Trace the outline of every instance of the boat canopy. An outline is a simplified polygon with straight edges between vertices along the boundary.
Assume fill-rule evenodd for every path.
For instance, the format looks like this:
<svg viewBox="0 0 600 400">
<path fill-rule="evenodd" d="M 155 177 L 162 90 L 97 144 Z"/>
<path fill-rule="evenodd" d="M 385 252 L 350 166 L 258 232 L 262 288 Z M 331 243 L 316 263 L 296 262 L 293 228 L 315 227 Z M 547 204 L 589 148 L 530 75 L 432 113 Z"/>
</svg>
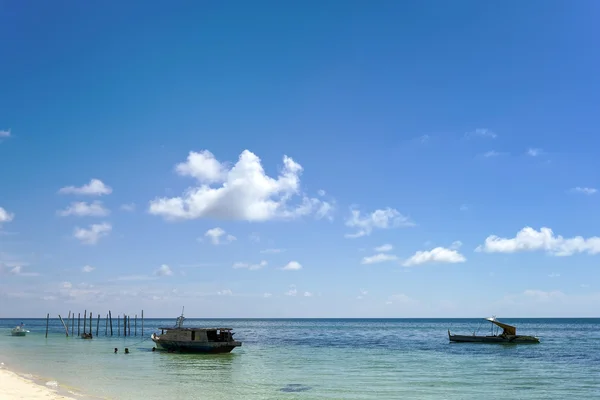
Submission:
<svg viewBox="0 0 600 400">
<path fill-rule="evenodd" d="M 488 318 L 484 318 L 487 320 L 496 325 L 504 329 L 503 333 L 510 335 L 516 335 L 516 327 L 499 322 L 495 317 L 492 317 Z"/>
</svg>

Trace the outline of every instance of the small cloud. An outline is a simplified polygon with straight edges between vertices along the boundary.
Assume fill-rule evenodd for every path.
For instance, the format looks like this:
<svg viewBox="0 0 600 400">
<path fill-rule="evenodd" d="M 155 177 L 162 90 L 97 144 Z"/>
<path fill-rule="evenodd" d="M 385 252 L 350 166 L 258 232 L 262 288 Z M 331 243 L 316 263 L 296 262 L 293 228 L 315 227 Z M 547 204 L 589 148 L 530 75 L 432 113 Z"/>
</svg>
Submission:
<svg viewBox="0 0 600 400">
<path fill-rule="evenodd" d="M 388 252 L 392 250 L 393 248 L 394 247 L 390 244 L 385 244 L 375 248 L 373 249 L 377 252 Z"/>
<path fill-rule="evenodd" d="M 242 268 L 250 270 L 256 270 L 264 268 L 268 263 L 264 260 L 257 264 L 252 264 L 240 262 L 237 262 L 233 264 L 233 268 L 236 269 L 240 269 Z"/>
<path fill-rule="evenodd" d="M 429 251 L 418 251 L 401 265 L 407 267 L 419 265 L 427 263 L 461 263 L 466 261 L 466 258 L 456 250 L 442 247 L 437 247 Z"/>
<path fill-rule="evenodd" d="M 314 295 L 310 292 L 306 291 L 305 293 L 304 291 L 304 297 L 311 297 Z"/>
<path fill-rule="evenodd" d="M 2 223 L 11 222 L 14 218 L 14 214 L 10 213 L 4 209 L 5 208 L 0 207 L 0 226 Z"/>
<path fill-rule="evenodd" d="M 89 183 L 82 186 L 81 187 L 69 186 L 59 189 L 58 193 L 61 194 L 89 195 L 96 196 L 107 195 L 112 193 L 112 188 L 104 184 L 101 180 L 97 179 L 91 179 Z"/>
<path fill-rule="evenodd" d="M 154 273 L 155 275 L 160 276 L 172 276 L 173 274 L 172 270 L 171 269 L 168 265 L 164 264 L 162 264 Z"/>
<path fill-rule="evenodd" d="M 464 204 L 462 204 L 459 209 L 461 210 L 459 211 L 468 211 L 469 209 L 468 205 Z"/>
<path fill-rule="evenodd" d="M 542 149 L 536 148 L 529 148 L 527 151 L 527 155 L 532 157 L 536 157 L 542 154 L 543 153 Z"/>
<path fill-rule="evenodd" d="M 320 189 L 317 193 L 318 193 L 318 195 L 322 197 L 326 195 L 326 194 L 325 190 Z"/>
<path fill-rule="evenodd" d="M 395 209 L 389 208 L 376 210 L 369 214 L 362 216 L 359 210 L 353 209 L 352 208 L 350 217 L 346 221 L 346 226 L 354 228 L 358 231 L 354 233 L 345 235 L 346 238 L 357 238 L 370 235 L 374 229 L 388 229 L 402 227 L 412 227 L 416 224 L 410 220 L 410 218 L 403 215 Z"/>
<path fill-rule="evenodd" d="M 479 128 L 472 131 L 465 133 L 465 137 L 469 138 L 470 137 L 475 137 L 488 138 L 495 139 L 497 136 L 497 134 L 488 129 L 484 128 Z"/>
<path fill-rule="evenodd" d="M 103 237 L 108 236 L 112 229 L 111 223 L 103 222 L 104 223 L 90 225 L 88 229 L 81 228 L 77 227 L 74 230 L 74 237 L 79 240 L 84 244 L 94 245 Z"/>
<path fill-rule="evenodd" d="M 272 297 L 272 294 L 270 293 L 264 293 L 263 296 L 264 298 L 268 298 Z"/>
<path fill-rule="evenodd" d="M 72 288 L 72 283 L 70 282 L 63 282 L 62 285 L 63 288 L 68 289 Z"/>
<path fill-rule="evenodd" d="M 369 292 L 363 289 L 360 289 L 359 292 L 360 293 L 357 297 L 357 299 L 362 299 L 366 296 L 367 296 L 368 293 Z"/>
<path fill-rule="evenodd" d="M 87 265 L 82 268 L 82 272 L 83 272 L 89 273 L 95 270 L 95 268 L 89 265 Z"/>
<path fill-rule="evenodd" d="M 296 261 L 291 261 L 283 267 L 282 270 L 289 271 L 293 271 L 300 270 L 303 268 L 301 264 Z"/>
<path fill-rule="evenodd" d="M 290 285 L 290 289 L 285 293 L 285 295 L 290 296 L 296 296 L 297 294 L 297 290 L 295 285 Z"/>
<path fill-rule="evenodd" d="M 397 260 L 397 256 L 391 254 L 381 253 L 380 253 L 375 255 L 371 256 L 364 257 L 361 262 L 361 264 L 372 264 L 385 262 Z"/>
<path fill-rule="evenodd" d="M 136 207 L 135 203 L 130 203 L 128 204 L 122 204 L 120 207 L 120 209 L 124 211 L 131 212 L 135 211 Z"/>
<path fill-rule="evenodd" d="M 26 277 L 30 277 L 39 276 L 39 273 L 31 272 L 25 272 L 23 271 L 23 267 L 20 265 L 18 265 L 11 269 L 9 273 L 13 275 L 21 276 Z"/>
<path fill-rule="evenodd" d="M 492 150 L 482 154 L 482 157 L 487 158 L 497 157 L 503 155 L 507 153 L 502 152 L 498 152 L 494 150 Z"/>
<path fill-rule="evenodd" d="M 423 135 L 419 137 L 419 142 L 423 144 L 424 144 L 430 141 L 431 138 L 430 135 L 426 134 Z"/>
<path fill-rule="evenodd" d="M 285 251 L 285 249 L 281 249 L 273 248 L 274 249 L 269 249 L 261 250 L 260 253 L 265 254 L 273 254 L 280 253 Z"/>
<path fill-rule="evenodd" d="M 552 273 L 548 275 L 550 278 L 560 277 L 560 274 L 558 273 Z"/>
<path fill-rule="evenodd" d="M 455 241 L 451 244 L 450 249 L 454 249 L 455 250 L 461 247 L 462 246 L 462 242 L 460 241 Z"/>
<path fill-rule="evenodd" d="M 226 244 L 236 240 L 235 236 L 228 234 L 222 229 L 219 227 L 210 229 L 205 232 L 204 236 L 209 238 L 212 244 L 215 245 Z"/>
<path fill-rule="evenodd" d="M 597 189 L 589 187 L 576 187 L 571 189 L 571 192 L 576 193 L 584 194 L 587 195 L 591 195 L 597 193 Z"/>
<path fill-rule="evenodd" d="M 69 216 L 77 216 L 82 217 L 86 216 L 95 217 L 101 217 L 109 215 L 110 211 L 104 207 L 102 201 L 95 201 L 89 204 L 86 202 L 72 202 L 66 209 L 57 211 L 57 215 L 64 217 Z"/>
<path fill-rule="evenodd" d="M 222 295 L 229 296 L 233 295 L 232 291 L 229 289 L 224 289 L 226 290 L 218 291 L 217 293 L 218 295 Z"/>
<path fill-rule="evenodd" d="M 0 138 L 9 138 L 11 136 L 11 132 L 9 128 L 8 130 L 0 130 Z"/>
</svg>

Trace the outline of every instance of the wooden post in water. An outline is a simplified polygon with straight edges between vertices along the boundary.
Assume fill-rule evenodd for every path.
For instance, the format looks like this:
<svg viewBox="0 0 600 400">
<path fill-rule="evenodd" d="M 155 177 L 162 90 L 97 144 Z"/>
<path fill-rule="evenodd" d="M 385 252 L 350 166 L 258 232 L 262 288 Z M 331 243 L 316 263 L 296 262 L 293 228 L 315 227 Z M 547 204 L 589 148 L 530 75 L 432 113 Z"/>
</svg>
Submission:
<svg viewBox="0 0 600 400">
<path fill-rule="evenodd" d="M 130 327 L 131 329 L 130 322 L 130 316 L 127 317 L 128 332 L 128 336 L 131 336 L 131 331 Z"/>
<path fill-rule="evenodd" d="M 127 317 L 128 316 L 124 315 L 123 322 L 124 322 L 123 331 L 123 335 L 126 336 L 127 336 Z"/>
<path fill-rule="evenodd" d="M 71 316 L 71 334 L 74 334 L 74 312 Z"/>
<path fill-rule="evenodd" d="M 92 313 L 91 311 L 89 316 L 90 320 L 90 326 L 89 330 L 90 328 L 89 334 L 91 335 L 93 330 L 92 321 Z"/>
<path fill-rule="evenodd" d="M 118 335 L 119 337 L 121 333 L 120 326 L 120 315 L 118 315 L 117 320 L 118 323 L 117 326 L 118 324 L 117 329 Z"/>
<path fill-rule="evenodd" d="M 99 329 L 100 315 L 101 314 L 98 314 L 97 321 L 96 337 L 97 336 L 98 336 Z"/>
<path fill-rule="evenodd" d="M 83 328 L 83 332 L 85 335 L 86 331 L 87 314 L 87 310 L 84 310 L 84 318 L 83 323 L 84 323 Z"/>
<path fill-rule="evenodd" d="M 77 335 L 80 336 L 80 313 L 78 313 L 78 324 Z"/>
<path fill-rule="evenodd" d="M 137 336 L 137 314 L 135 314 L 134 323 L 134 335 Z"/>
<path fill-rule="evenodd" d="M 143 338 L 144 334 L 144 312 L 145 311 L 141 310 L 141 335 Z"/>
<path fill-rule="evenodd" d="M 68 315 L 67 320 L 67 324 L 71 316 L 71 312 L 70 309 Z"/>
<path fill-rule="evenodd" d="M 47 316 L 46 331 L 45 336 L 47 339 L 48 334 L 49 318 L 49 314 L 48 312 Z"/>
<path fill-rule="evenodd" d="M 108 314 L 106 315 L 105 326 L 105 336 L 108 336 Z"/>
<path fill-rule="evenodd" d="M 58 315 L 61 322 L 64 328 L 66 333 L 66 337 L 70 336 L 69 335 L 68 329 L 65 323 L 60 315 L 60 314 Z"/>
<path fill-rule="evenodd" d="M 113 330 L 112 319 L 111 312 L 109 309 L 108 319 L 109 317 L 110 329 L 110 334 L 112 338 L 113 335 Z"/>
</svg>

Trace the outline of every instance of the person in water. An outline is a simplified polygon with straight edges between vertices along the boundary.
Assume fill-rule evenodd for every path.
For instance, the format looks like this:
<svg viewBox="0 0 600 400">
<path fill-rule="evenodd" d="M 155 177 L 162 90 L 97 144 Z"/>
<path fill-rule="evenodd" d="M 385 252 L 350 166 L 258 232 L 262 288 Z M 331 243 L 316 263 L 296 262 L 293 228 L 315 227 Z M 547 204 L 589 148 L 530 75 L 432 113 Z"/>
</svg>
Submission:
<svg viewBox="0 0 600 400">
<path fill-rule="evenodd" d="M 114 354 L 117 354 L 118 352 L 118 348 L 114 348 Z"/>
<path fill-rule="evenodd" d="M 125 354 L 129 354 L 129 349 L 127 348 L 125 348 Z"/>
</svg>

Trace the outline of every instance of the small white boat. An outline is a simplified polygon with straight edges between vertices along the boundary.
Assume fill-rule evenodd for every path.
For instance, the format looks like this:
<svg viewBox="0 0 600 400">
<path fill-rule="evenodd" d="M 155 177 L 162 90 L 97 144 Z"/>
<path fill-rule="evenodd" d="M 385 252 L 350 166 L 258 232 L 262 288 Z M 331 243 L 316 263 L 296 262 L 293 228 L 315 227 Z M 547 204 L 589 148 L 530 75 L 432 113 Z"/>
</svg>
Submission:
<svg viewBox="0 0 600 400">
<path fill-rule="evenodd" d="M 21 325 L 17 326 L 11 330 L 11 335 L 14 336 L 27 336 L 25 335 L 31 331 L 25 329 L 23 324 L 21 322 Z"/>
<path fill-rule="evenodd" d="M 527 343 L 539 343 L 540 339 L 536 336 L 524 335 L 516 335 L 516 327 L 498 321 L 495 317 L 493 317 L 484 319 L 492 323 L 492 330 L 490 335 L 483 336 L 479 336 L 474 333 L 471 335 L 461 335 L 451 334 L 449 329 L 448 331 L 448 335 L 450 342 L 489 343 L 508 343 L 512 344 Z M 494 325 L 503 329 L 501 334 L 494 334 L 493 329 Z"/>
</svg>

